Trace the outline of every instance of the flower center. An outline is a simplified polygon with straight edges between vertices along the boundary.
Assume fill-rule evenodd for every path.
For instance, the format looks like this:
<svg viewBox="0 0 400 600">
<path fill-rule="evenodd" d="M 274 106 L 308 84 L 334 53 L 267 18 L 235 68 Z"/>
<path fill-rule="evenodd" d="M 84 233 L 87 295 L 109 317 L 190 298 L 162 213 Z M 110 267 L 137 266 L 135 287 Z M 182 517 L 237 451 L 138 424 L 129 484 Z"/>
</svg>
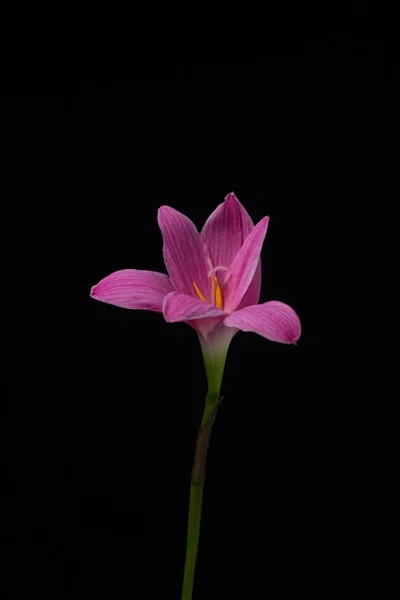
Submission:
<svg viewBox="0 0 400 600">
<path fill-rule="evenodd" d="M 221 285 L 215 273 L 220 270 L 228 271 L 229 269 L 227 267 L 223 266 L 212 267 L 212 264 L 210 260 L 208 260 L 208 264 L 210 268 L 208 272 L 208 278 L 211 278 L 211 301 L 218 308 L 223 309 L 223 299 Z M 199 289 L 195 282 L 193 281 L 194 286 L 197 294 L 202 301 L 205 301 L 205 297 Z M 227 280 L 226 279 L 222 287 L 224 286 Z"/>
</svg>

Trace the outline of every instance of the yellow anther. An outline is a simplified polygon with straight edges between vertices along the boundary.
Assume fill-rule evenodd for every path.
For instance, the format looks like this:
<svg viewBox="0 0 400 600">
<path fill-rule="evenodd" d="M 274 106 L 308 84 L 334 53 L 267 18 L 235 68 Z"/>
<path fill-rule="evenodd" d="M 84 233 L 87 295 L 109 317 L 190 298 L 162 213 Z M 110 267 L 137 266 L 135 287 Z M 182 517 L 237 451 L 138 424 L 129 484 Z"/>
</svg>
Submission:
<svg viewBox="0 0 400 600">
<path fill-rule="evenodd" d="M 205 298 L 199 289 L 194 281 L 193 280 L 193 284 L 197 293 L 199 297 L 202 301 L 205 301 Z"/>
<path fill-rule="evenodd" d="M 215 303 L 216 307 L 222 309 L 223 307 L 222 293 L 221 290 L 219 282 L 216 276 L 215 278 Z"/>
</svg>

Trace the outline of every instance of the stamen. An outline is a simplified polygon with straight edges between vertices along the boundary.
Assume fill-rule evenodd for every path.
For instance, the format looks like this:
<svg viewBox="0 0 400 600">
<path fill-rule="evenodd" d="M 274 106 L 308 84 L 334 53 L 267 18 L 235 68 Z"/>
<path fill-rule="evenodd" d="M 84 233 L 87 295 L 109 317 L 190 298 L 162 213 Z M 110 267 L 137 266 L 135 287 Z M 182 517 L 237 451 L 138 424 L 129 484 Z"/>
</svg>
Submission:
<svg viewBox="0 0 400 600">
<path fill-rule="evenodd" d="M 218 280 L 216 276 L 215 278 L 216 287 L 215 292 L 215 305 L 218 306 L 216 307 L 221 309 L 223 308 L 223 304 L 221 288 Z"/>
<path fill-rule="evenodd" d="M 199 297 L 202 301 L 205 301 L 205 298 L 194 281 L 193 280 L 193 284 L 197 293 Z"/>
<path fill-rule="evenodd" d="M 211 298 L 213 303 L 219 308 L 223 309 L 223 300 L 221 286 L 217 277 L 217 276 L 212 277 L 212 275 L 218 271 L 222 270 L 226 271 L 230 270 L 225 266 L 220 266 L 215 267 L 211 268 L 208 272 L 208 277 L 211 278 Z M 208 258 L 209 263 L 209 267 L 211 262 Z"/>
</svg>

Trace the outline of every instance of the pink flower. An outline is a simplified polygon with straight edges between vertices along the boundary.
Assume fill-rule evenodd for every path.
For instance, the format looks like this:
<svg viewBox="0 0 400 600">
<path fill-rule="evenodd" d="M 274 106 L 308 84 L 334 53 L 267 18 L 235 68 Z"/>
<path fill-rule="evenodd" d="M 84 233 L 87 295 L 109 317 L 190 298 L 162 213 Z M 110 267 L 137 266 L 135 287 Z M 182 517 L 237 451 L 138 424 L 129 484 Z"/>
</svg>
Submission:
<svg viewBox="0 0 400 600">
<path fill-rule="evenodd" d="M 261 285 L 261 271 L 260 254 L 270 218 L 265 216 L 255 227 L 247 211 L 231 192 L 209 217 L 200 234 L 191 220 L 171 207 L 163 206 L 158 210 L 158 221 L 164 241 L 163 251 L 165 263 L 169 276 L 156 272 L 131 269 L 116 271 L 103 279 L 91 289 L 91 297 L 103 302 L 126 308 L 149 310 L 162 313 L 167 322 L 183 321 L 197 330 L 204 351 L 223 347 L 227 350 L 231 339 L 238 330 L 254 332 L 270 340 L 288 344 L 296 343 L 301 333 L 301 326 L 298 316 L 292 308 L 278 300 L 258 304 Z"/>
</svg>

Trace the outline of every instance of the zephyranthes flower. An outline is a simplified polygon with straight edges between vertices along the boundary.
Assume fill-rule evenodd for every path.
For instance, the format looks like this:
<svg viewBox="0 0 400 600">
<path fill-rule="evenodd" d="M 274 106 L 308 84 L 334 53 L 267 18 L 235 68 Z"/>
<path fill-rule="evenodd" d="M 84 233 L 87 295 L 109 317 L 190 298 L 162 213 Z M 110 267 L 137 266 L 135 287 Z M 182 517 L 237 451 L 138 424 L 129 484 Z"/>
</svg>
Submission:
<svg viewBox="0 0 400 600">
<path fill-rule="evenodd" d="M 156 272 L 127 269 L 117 271 L 101 280 L 91 291 L 91 296 L 97 300 L 125 308 L 148 310 L 163 313 L 166 322 L 185 322 L 197 330 L 204 351 L 211 355 L 223 353 L 238 330 L 255 332 L 273 341 L 290 344 L 298 341 L 301 331 L 300 321 L 292 308 L 280 301 L 271 301 L 259 304 L 261 284 L 261 269 L 260 254 L 270 218 L 265 216 L 255 227 L 247 212 L 232 192 L 224 200 L 209 217 L 200 234 L 191 220 L 171 207 L 163 206 L 158 210 L 158 221 L 164 241 L 163 254 L 168 275 Z"/>
<path fill-rule="evenodd" d="M 202 495 L 205 472 L 205 459 L 212 426 L 220 399 L 219 395 L 227 351 L 232 338 L 239 330 L 255 332 L 273 341 L 294 345 L 301 335 L 300 319 L 291 307 L 279 301 L 271 301 L 259 304 L 261 284 L 261 269 L 260 254 L 270 218 L 265 216 L 255 227 L 247 212 L 232 192 L 224 200 L 209 217 L 200 234 L 191 220 L 171 207 L 163 206 L 158 210 L 158 221 L 164 241 L 163 252 L 165 265 L 169 275 L 157 272 L 128 269 L 117 271 L 104 278 L 91 289 L 91 296 L 95 299 L 124 308 L 149 310 L 162 313 L 167 322 L 184 322 L 192 326 L 198 333 L 202 348 L 208 380 L 208 391 L 204 414 L 198 437 L 192 477 L 186 564 L 182 599 L 191 598 L 200 522 Z"/>
</svg>

